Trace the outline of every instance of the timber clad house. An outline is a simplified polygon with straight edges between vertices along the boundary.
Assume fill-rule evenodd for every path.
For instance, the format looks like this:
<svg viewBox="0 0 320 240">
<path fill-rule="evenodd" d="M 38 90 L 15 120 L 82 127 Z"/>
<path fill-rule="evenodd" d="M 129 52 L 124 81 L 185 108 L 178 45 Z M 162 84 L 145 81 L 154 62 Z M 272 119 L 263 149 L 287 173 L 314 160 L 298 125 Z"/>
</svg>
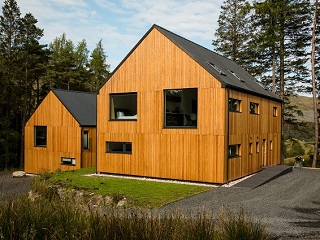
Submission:
<svg viewBox="0 0 320 240">
<path fill-rule="evenodd" d="M 62 90 L 51 90 L 27 122 L 25 126 L 25 171 L 29 173 L 53 172 L 59 169 L 64 170 L 71 170 L 88 167 L 96 166 L 96 94 Z"/>
<path fill-rule="evenodd" d="M 100 89 L 97 96 L 97 149 L 96 162 L 97 172 L 200 182 L 223 183 L 242 177 L 261 170 L 261 166 L 271 166 L 280 164 L 281 119 L 281 101 L 279 97 L 261 87 L 249 73 L 230 60 L 154 24 L 119 65 Z M 33 121 L 33 115 L 26 125 L 26 134 L 28 129 L 28 137 L 26 137 L 26 172 L 33 172 L 46 162 L 50 169 L 62 168 L 62 161 L 54 159 L 65 157 L 75 158 L 76 168 L 82 167 L 81 147 L 72 155 L 73 149 L 69 148 L 66 155 L 39 154 L 40 150 L 44 152 L 52 150 L 36 147 L 37 127 L 52 123 Z M 47 134 L 53 142 L 64 147 L 66 138 L 58 128 L 63 126 L 63 121 L 54 122 L 56 127 L 56 133 L 47 127 Z M 81 131 L 77 130 L 78 134 L 70 133 L 68 143 L 80 146 Z M 61 118 L 62 111 L 52 110 L 53 118 Z M 54 103 L 48 102 L 46 108 L 55 109 Z M 72 125 L 82 126 L 76 120 Z M 42 103 L 35 113 L 40 112 Z"/>
</svg>

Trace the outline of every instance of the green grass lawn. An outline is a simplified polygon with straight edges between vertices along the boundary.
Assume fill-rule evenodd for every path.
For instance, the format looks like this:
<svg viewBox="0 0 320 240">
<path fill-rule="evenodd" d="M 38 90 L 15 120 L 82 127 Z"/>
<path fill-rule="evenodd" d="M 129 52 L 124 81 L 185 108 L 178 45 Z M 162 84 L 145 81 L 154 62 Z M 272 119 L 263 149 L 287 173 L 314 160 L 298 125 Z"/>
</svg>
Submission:
<svg viewBox="0 0 320 240">
<path fill-rule="evenodd" d="M 57 172 L 50 177 L 49 182 L 54 183 L 58 183 L 67 188 L 74 188 L 102 195 L 123 196 L 127 198 L 133 206 L 148 208 L 155 208 L 163 205 L 186 197 L 192 195 L 212 189 L 212 187 L 204 186 L 173 183 L 150 181 L 111 177 L 85 176 L 87 174 L 95 173 L 95 168 L 87 168 L 74 171 L 61 172 Z"/>
</svg>

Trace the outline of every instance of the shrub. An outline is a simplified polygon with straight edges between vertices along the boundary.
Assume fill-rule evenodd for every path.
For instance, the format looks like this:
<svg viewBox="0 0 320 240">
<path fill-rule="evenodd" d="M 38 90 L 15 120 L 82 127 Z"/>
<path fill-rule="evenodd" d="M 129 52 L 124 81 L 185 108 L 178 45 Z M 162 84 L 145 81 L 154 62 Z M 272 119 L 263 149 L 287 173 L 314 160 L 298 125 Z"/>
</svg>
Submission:
<svg viewBox="0 0 320 240">
<path fill-rule="evenodd" d="M 292 144 L 290 150 L 288 152 L 288 157 L 302 156 L 305 155 L 305 150 L 302 144 L 296 139 L 291 139 Z"/>
</svg>

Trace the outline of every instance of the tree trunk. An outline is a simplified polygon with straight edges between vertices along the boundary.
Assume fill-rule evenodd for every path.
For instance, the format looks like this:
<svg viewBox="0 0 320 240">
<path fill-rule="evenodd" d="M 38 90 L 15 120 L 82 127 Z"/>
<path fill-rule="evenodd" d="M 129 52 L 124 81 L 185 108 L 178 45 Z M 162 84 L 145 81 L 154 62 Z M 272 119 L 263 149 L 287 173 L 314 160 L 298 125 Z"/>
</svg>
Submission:
<svg viewBox="0 0 320 240">
<path fill-rule="evenodd" d="M 314 152 L 312 164 L 312 168 L 315 168 L 316 166 L 317 157 L 318 153 L 319 131 L 318 113 L 318 109 L 317 88 L 316 80 L 315 65 L 315 48 L 316 38 L 317 18 L 318 4 L 318 0 L 316 0 L 315 3 L 315 9 L 313 25 L 312 36 L 312 41 L 311 58 L 312 78 L 312 84 L 313 102 L 314 110 L 313 108 L 314 114 L 314 135 L 315 140 L 314 147 Z"/>
<path fill-rule="evenodd" d="M 284 109 L 285 91 L 284 87 L 285 75 L 285 42 L 284 25 L 283 27 L 285 17 L 284 16 L 282 12 L 281 21 L 282 25 L 280 31 L 280 46 L 279 50 L 280 66 L 280 74 L 279 72 L 280 78 L 280 97 L 282 101 L 281 116 L 281 127 L 282 131 L 281 142 L 281 156 L 280 163 L 283 164 L 284 164 L 284 141 L 283 136 L 284 136 L 283 132 L 284 120 Z"/>
</svg>

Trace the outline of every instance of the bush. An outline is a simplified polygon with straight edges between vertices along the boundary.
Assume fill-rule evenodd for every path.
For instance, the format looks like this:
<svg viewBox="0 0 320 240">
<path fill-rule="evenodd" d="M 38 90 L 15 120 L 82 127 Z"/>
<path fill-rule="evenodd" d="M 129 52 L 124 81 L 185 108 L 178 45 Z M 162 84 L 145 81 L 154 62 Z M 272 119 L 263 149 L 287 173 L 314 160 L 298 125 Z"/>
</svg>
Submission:
<svg viewBox="0 0 320 240">
<path fill-rule="evenodd" d="M 291 147 L 288 152 L 288 157 L 303 156 L 305 155 L 305 150 L 302 144 L 296 139 L 291 139 L 292 144 Z"/>
</svg>

